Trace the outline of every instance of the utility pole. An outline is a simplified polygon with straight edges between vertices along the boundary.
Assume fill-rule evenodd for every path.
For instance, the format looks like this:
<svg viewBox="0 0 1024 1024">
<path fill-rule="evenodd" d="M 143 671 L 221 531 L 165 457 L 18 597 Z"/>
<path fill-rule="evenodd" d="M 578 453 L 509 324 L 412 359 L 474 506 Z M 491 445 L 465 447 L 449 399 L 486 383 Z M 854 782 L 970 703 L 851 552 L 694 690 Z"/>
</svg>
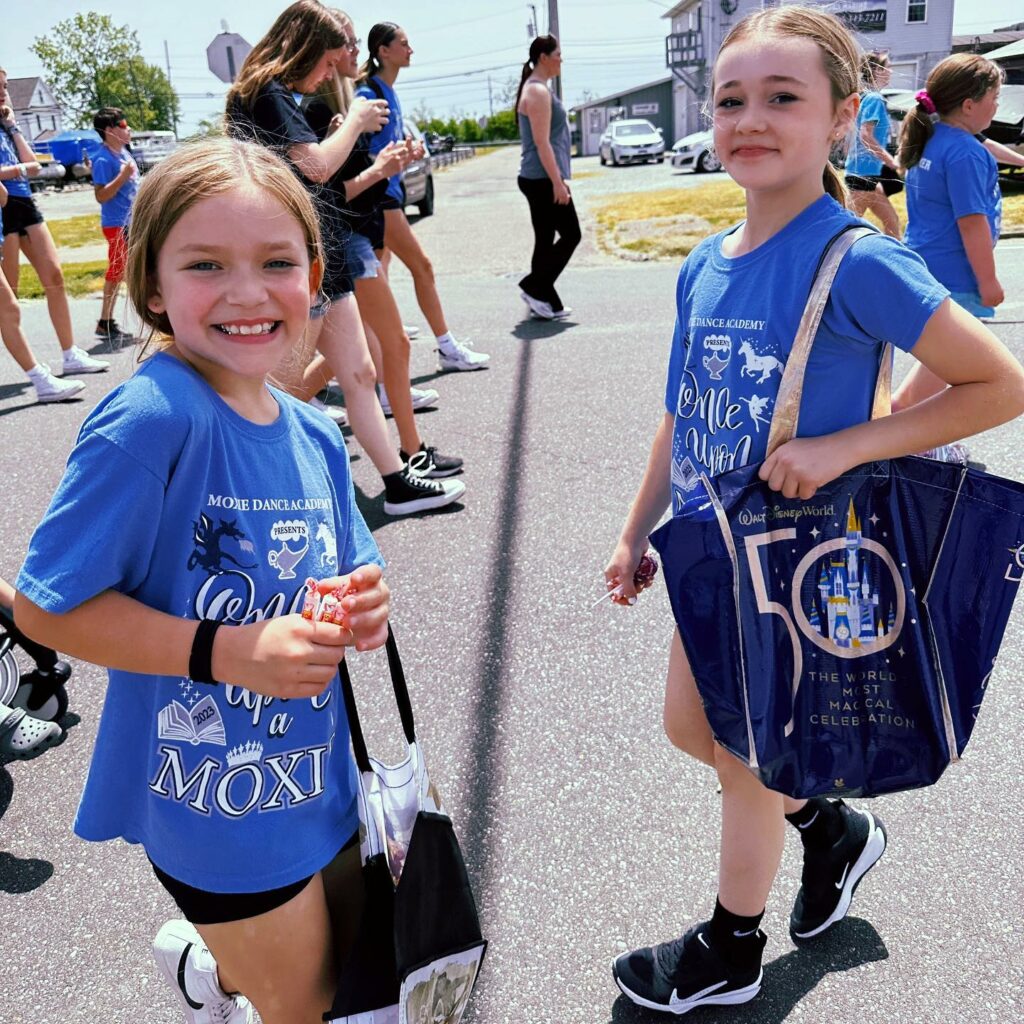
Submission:
<svg viewBox="0 0 1024 1024">
<path fill-rule="evenodd" d="M 548 0 L 548 33 L 559 39 L 558 8 L 558 0 Z M 551 85 L 556 96 L 561 100 L 563 95 L 561 75 L 552 80 Z"/>
<path fill-rule="evenodd" d="M 168 83 L 171 88 L 173 94 L 173 85 L 171 79 L 171 69 L 168 42 L 164 40 L 165 57 Z M 173 108 L 173 129 L 176 141 L 178 141 L 178 124 L 177 103 Z"/>
<path fill-rule="evenodd" d="M 537 18 L 536 5 L 532 3 L 527 4 L 532 13 L 532 17 L 527 27 L 530 43 L 538 34 L 538 23 Z"/>
<path fill-rule="evenodd" d="M 488 74 L 487 81 L 488 85 L 489 103 L 490 115 L 493 119 L 494 114 L 492 84 L 492 78 L 490 74 Z"/>
</svg>

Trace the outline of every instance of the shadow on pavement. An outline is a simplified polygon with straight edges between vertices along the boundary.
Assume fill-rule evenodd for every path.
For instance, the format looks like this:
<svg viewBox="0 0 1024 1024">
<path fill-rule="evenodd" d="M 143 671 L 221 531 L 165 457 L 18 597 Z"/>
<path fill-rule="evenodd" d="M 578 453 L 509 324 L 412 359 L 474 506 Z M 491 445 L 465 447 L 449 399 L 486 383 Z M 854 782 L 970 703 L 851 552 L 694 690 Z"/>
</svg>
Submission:
<svg viewBox="0 0 1024 1024">
<path fill-rule="evenodd" d="M 527 451 L 527 416 L 532 354 L 531 346 L 524 346 L 519 350 L 515 382 L 509 397 L 510 414 L 504 435 L 506 442 L 502 493 L 498 497 L 497 506 L 500 511 L 492 533 L 493 541 L 489 559 L 490 573 L 483 592 L 489 595 L 477 660 L 475 701 L 467 719 L 474 727 L 465 776 L 471 781 L 467 797 L 468 817 L 464 826 L 463 847 L 479 893 L 488 874 L 494 832 L 496 792 L 501 788 L 494 783 L 501 777 L 496 763 L 499 759 L 498 732 L 505 703 L 508 680 L 508 626 L 514 575 L 508 568 L 515 562 L 517 536 L 519 529 L 524 468 L 523 453 Z"/>
<path fill-rule="evenodd" d="M 0 892 L 15 894 L 29 892 L 43 885 L 53 875 L 54 869 L 52 863 L 43 860 L 19 858 L 8 852 L 0 850 Z M 11 775 L 4 768 L 0 766 L 0 817 L 1 819 L 11 803 L 14 787 Z"/>
<path fill-rule="evenodd" d="M 855 969 L 865 964 L 888 959 L 889 953 L 883 941 L 873 926 L 863 919 L 848 917 L 831 929 L 829 934 L 810 946 L 798 948 L 765 965 L 761 993 L 751 1002 L 734 1007 L 712 1006 L 692 1011 L 686 1015 L 688 1024 L 728 1024 L 733 1021 L 741 1021 L 745 1024 L 781 1024 L 790 1019 L 796 1006 L 827 974 Z M 638 1007 L 621 995 L 613 1005 L 610 1018 L 611 1024 L 664 1024 L 665 1014 Z"/>
<path fill-rule="evenodd" d="M 553 321 L 534 319 L 520 321 L 512 331 L 512 335 L 518 339 L 528 341 L 545 339 L 557 336 L 577 325 L 571 320 L 563 320 Z"/>
</svg>

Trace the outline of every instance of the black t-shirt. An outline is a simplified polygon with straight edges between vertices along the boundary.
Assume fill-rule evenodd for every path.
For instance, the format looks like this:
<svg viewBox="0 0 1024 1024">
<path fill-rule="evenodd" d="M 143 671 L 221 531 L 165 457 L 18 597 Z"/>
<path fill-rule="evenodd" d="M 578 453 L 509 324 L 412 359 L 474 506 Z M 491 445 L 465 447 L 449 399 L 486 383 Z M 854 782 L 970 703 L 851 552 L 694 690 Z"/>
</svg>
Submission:
<svg viewBox="0 0 1024 1024">
<path fill-rule="evenodd" d="M 344 183 L 373 165 L 374 157 L 370 150 L 370 135 L 364 132 L 358 138 L 347 160 L 327 184 L 341 218 L 355 231 L 374 240 L 382 229 L 377 226 L 382 216 L 380 205 L 387 191 L 388 178 L 377 182 L 352 199 L 346 198 Z M 334 113 L 326 102 L 317 97 L 305 103 L 304 112 L 309 126 L 316 134 L 318 141 L 323 141 Z"/>
</svg>

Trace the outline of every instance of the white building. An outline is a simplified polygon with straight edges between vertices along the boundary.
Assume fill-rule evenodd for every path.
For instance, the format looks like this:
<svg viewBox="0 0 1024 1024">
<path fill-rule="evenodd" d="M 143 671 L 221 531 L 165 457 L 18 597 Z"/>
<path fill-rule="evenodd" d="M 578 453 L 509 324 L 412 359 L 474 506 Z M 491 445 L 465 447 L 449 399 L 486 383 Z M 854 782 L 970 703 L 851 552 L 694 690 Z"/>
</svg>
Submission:
<svg viewBox="0 0 1024 1024">
<path fill-rule="evenodd" d="M 864 48 L 888 51 L 893 69 L 892 88 L 912 89 L 920 87 L 933 66 L 951 53 L 954 0 L 800 0 L 805 3 L 821 6 L 844 19 L 853 30 Z M 749 13 L 767 6 L 778 6 L 771 0 L 682 0 L 665 13 L 664 17 L 671 19 L 671 31 L 666 41 L 667 61 L 676 79 L 674 87 L 674 138 L 710 127 L 702 111 L 708 98 L 711 64 L 722 40 L 733 25 Z"/>
<path fill-rule="evenodd" d="M 30 145 L 37 141 L 43 141 L 62 131 L 63 113 L 46 82 L 39 76 L 24 78 L 9 78 L 7 84 L 16 119 Z"/>
</svg>

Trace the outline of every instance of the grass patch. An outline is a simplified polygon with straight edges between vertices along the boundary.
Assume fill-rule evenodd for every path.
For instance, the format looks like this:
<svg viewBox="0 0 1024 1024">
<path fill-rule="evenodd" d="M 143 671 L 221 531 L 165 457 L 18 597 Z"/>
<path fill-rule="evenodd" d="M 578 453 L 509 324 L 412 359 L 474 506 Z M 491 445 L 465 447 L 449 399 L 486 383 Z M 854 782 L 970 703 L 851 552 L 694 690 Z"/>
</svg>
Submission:
<svg viewBox="0 0 1024 1024">
<path fill-rule="evenodd" d="M 67 294 L 74 298 L 86 297 L 95 293 L 102 292 L 107 268 L 107 260 L 78 263 L 63 263 L 62 266 Z M 45 298 L 45 292 L 33 268 L 27 265 L 21 265 L 19 282 L 19 297 L 23 299 Z"/>
<path fill-rule="evenodd" d="M 99 213 L 91 215 L 84 215 L 58 220 L 48 220 L 47 224 L 58 248 L 71 248 L 100 243 L 104 243 L 104 237 L 101 229 Z"/>
<path fill-rule="evenodd" d="M 730 180 L 712 182 L 686 189 L 673 189 L 621 194 L 609 197 L 595 206 L 600 242 L 607 251 L 633 253 L 648 259 L 678 259 L 687 255 L 704 238 L 745 218 L 744 194 L 742 189 Z M 1003 195 L 1002 214 L 1003 232 L 1024 230 L 1024 194 Z M 905 192 L 892 199 L 904 227 L 907 219 Z"/>
</svg>

